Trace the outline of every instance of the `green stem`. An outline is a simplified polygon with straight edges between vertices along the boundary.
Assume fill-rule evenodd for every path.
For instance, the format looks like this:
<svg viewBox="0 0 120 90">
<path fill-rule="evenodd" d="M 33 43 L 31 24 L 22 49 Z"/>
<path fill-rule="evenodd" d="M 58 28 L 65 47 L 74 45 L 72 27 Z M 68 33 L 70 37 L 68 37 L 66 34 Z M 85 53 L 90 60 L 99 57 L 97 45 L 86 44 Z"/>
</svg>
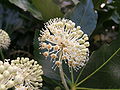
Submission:
<svg viewBox="0 0 120 90">
<path fill-rule="evenodd" d="M 94 88 L 88 88 L 80 87 L 76 87 L 76 90 L 92 90 Z"/>
<path fill-rule="evenodd" d="M 85 67 L 85 65 L 80 72 L 75 82 L 75 85 L 77 83 Z"/>
<path fill-rule="evenodd" d="M 74 68 L 70 67 L 71 69 L 70 74 L 71 72 L 71 76 L 72 84 L 74 83 L 74 78 L 73 73 L 73 69 Z"/>
<path fill-rule="evenodd" d="M 59 67 L 59 68 L 61 79 L 64 86 L 66 90 L 70 90 L 69 89 L 68 87 L 65 79 L 63 69 L 61 64 Z"/>
<path fill-rule="evenodd" d="M 69 90 L 68 86 L 65 79 L 63 70 L 62 65 L 61 63 L 59 66 L 59 69 L 60 75 L 62 82 L 62 83 L 64 86 L 66 90 Z M 59 61 L 62 62 L 61 60 L 62 56 L 62 52 L 61 50 L 59 57 Z"/>
<path fill-rule="evenodd" d="M 88 88 L 76 87 L 77 90 L 120 90 L 120 89 L 100 89 Z"/>
<path fill-rule="evenodd" d="M 74 84 L 71 85 L 71 90 L 76 90 L 76 85 Z"/>
<path fill-rule="evenodd" d="M 77 86 L 78 86 L 82 83 L 88 79 L 98 71 L 104 66 L 117 54 L 120 49 L 120 47 L 108 60 L 97 69 L 92 73 L 85 78 L 76 85 Z"/>
<path fill-rule="evenodd" d="M 64 72 L 64 75 L 67 80 L 66 81 L 69 85 L 70 87 L 72 83 L 71 81 Z"/>
<path fill-rule="evenodd" d="M 86 89 L 89 90 L 120 90 L 120 89 Z"/>
<path fill-rule="evenodd" d="M 77 83 L 82 73 L 86 66 L 88 62 L 86 64 L 81 70 L 78 76 L 77 75 L 77 80 L 76 78 L 75 85 Z"/>
<path fill-rule="evenodd" d="M 1 58 L 4 62 L 4 56 L 1 48 L 0 51 Z"/>
</svg>

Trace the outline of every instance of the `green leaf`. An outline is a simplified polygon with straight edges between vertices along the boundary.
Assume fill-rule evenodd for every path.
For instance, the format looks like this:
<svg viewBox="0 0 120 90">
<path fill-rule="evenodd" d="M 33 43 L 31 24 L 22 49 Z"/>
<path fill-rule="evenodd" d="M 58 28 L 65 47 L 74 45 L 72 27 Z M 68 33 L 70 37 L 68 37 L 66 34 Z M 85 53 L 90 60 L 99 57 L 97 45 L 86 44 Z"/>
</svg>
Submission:
<svg viewBox="0 0 120 90">
<path fill-rule="evenodd" d="M 84 88 L 78 87 L 75 89 L 80 90 L 120 90 L 120 89 L 100 89 L 88 88 Z"/>
<path fill-rule="evenodd" d="M 115 23 L 119 24 L 120 22 L 120 15 L 116 12 L 118 11 L 114 11 L 114 12 L 111 17 L 111 18 Z"/>
<path fill-rule="evenodd" d="M 57 6 L 53 1 L 54 0 L 32 0 L 33 5 L 41 12 L 44 19 L 44 20 L 48 20 L 52 18 L 59 17 L 63 17 L 63 15 L 59 7 L 58 8 L 58 4 Z"/>
<path fill-rule="evenodd" d="M 39 38 L 39 30 L 37 30 L 36 29 L 35 33 L 34 37 L 35 35 L 34 40 L 34 58 L 41 64 L 43 68 L 44 76 L 48 77 L 53 79 L 60 80 L 60 78 L 58 74 L 56 74 L 56 73 L 52 68 L 52 62 L 50 62 L 50 60 L 43 57 L 44 56 L 40 54 L 39 45 L 38 36 Z"/>
<path fill-rule="evenodd" d="M 64 90 L 64 88 L 61 84 L 61 82 L 53 79 L 51 79 L 47 77 L 43 76 L 43 79 L 45 83 L 45 87 L 47 87 L 51 90 L 57 90 L 56 87 L 58 87 L 62 89 L 63 90 Z M 44 86 L 43 89 L 44 90 Z"/>
<path fill-rule="evenodd" d="M 42 19 L 42 15 L 41 15 L 40 11 L 35 8 L 34 5 L 33 5 L 27 0 L 9 0 L 9 1 L 19 7 L 25 11 L 27 11 L 31 12 L 34 17 L 40 20 Z"/>
<path fill-rule="evenodd" d="M 82 30 L 89 35 L 92 33 L 96 26 L 97 20 L 97 13 L 95 12 L 93 8 L 94 8 L 93 5 L 92 0 L 80 0 L 80 3 L 75 6 L 72 11 L 68 12 L 65 16 L 65 17 L 70 19 L 75 22 L 77 26 L 81 26 Z"/>
<path fill-rule="evenodd" d="M 114 14 L 114 10 L 111 9 L 107 11 L 102 10 L 104 11 L 100 10 L 99 9 L 98 14 L 99 16 L 98 21 L 95 29 L 93 33 L 91 34 L 94 35 L 99 33 L 103 33 L 105 28 L 104 25 L 108 20 L 114 19 L 114 21 L 118 19 Z"/>
<path fill-rule="evenodd" d="M 114 1 L 110 4 L 113 8 L 117 10 L 117 11 L 120 16 L 120 0 L 116 0 Z"/>
<path fill-rule="evenodd" d="M 111 18 L 115 23 L 119 24 L 120 22 L 120 1 L 119 0 L 117 1 L 118 0 L 111 2 L 113 3 L 108 4 L 108 8 L 110 9 L 114 9 L 114 11 L 111 17 Z"/>
<path fill-rule="evenodd" d="M 120 76 L 120 50 L 110 59 L 108 63 L 108 58 L 112 56 L 118 49 L 120 49 L 120 36 L 116 39 L 118 40 L 113 41 L 110 45 L 106 44 L 102 46 L 99 50 L 96 51 L 92 54 L 88 63 L 83 71 L 83 72 L 80 78 L 80 81 L 84 79 L 89 75 L 92 73 L 102 65 L 106 62 L 107 62 L 101 69 L 89 78 L 84 81 L 80 86 L 80 87 L 93 88 L 101 88 L 106 89 L 106 88 L 110 89 L 108 88 L 115 89 L 120 88 L 120 78 L 119 80 Z"/>
<path fill-rule="evenodd" d="M 7 33 L 11 36 L 11 35 L 13 31 L 21 28 L 22 26 L 23 28 L 23 24 L 24 20 L 20 17 L 20 13 L 14 9 L 12 8 L 8 8 L 7 5 L 8 4 L 0 3 L 0 27 L 1 29 L 6 30 Z"/>
</svg>

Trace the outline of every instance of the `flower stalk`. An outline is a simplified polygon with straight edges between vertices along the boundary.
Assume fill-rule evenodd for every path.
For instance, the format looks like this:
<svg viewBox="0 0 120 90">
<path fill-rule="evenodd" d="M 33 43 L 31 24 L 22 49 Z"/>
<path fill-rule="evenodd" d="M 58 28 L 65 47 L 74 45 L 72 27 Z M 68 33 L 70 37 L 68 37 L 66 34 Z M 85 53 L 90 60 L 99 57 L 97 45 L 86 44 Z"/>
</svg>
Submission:
<svg viewBox="0 0 120 90">
<path fill-rule="evenodd" d="M 1 48 L 0 51 L 1 59 L 4 60 L 4 56 Z"/>
<path fill-rule="evenodd" d="M 59 67 L 60 74 L 62 82 L 62 83 L 64 86 L 66 90 L 69 90 L 68 86 L 65 79 L 63 70 L 62 65 L 62 63 Z"/>
<path fill-rule="evenodd" d="M 64 19 L 58 18 L 53 18 L 55 19 L 51 19 L 46 23 L 45 24 L 45 28 L 40 31 L 40 37 L 37 39 L 40 41 L 39 45 L 41 50 L 43 50 L 42 54 L 47 58 L 48 57 L 50 57 L 50 59 L 53 63 L 52 69 L 54 69 L 55 70 L 58 66 L 59 70 L 61 79 L 64 86 L 66 90 L 70 90 L 70 88 L 73 90 L 77 89 L 76 88 L 76 85 L 74 85 L 74 81 L 73 70 L 78 71 L 81 67 L 85 66 L 89 59 L 88 60 L 89 54 L 89 48 L 88 50 L 89 45 L 90 45 L 88 41 L 89 39 L 87 34 L 83 34 L 85 33 L 82 31 L 80 26 L 76 26 L 75 23 L 70 20 L 63 18 Z M 63 70 L 62 64 L 65 62 L 65 64 L 67 64 L 70 70 L 71 74 L 71 80 L 73 87 L 72 87 L 69 88 L 66 81 L 67 81 L 65 77 L 66 76 Z M 69 86 L 71 86 L 70 84 Z"/>
<path fill-rule="evenodd" d="M 58 67 L 59 67 L 60 76 L 62 81 L 62 83 L 64 86 L 66 90 L 69 90 L 68 86 L 65 79 L 63 70 L 62 65 L 61 63 Z M 62 49 L 59 54 L 59 61 L 62 62 L 61 60 L 62 56 Z"/>
</svg>

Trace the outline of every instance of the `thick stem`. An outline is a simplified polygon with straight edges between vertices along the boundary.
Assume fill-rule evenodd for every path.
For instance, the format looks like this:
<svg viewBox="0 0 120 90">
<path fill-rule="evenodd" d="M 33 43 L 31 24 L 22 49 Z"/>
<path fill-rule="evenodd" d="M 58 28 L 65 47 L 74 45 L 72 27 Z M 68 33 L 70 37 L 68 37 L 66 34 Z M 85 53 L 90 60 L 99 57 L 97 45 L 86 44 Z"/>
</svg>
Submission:
<svg viewBox="0 0 120 90">
<path fill-rule="evenodd" d="M 59 66 L 59 69 L 60 75 L 62 82 L 62 83 L 64 86 L 66 90 L 69 90 L 68 86 L 65 79 L 63 70 L 62 65 L 61 63 Z M 62 62 L 61 60 L 62 56 L 62 49 L 59 55 L 59 61 Z"/>
<path fill-rule="evenodd" d="M 4 56 L 1 48 L 0 51 L 1 58 L 4 62 Z"/>
<path fill-rule="evenodd" d="M 62 63 L 59 67 L 60 74 L 62 82 L 62 83 L 64 86 L 66 90 L 70 90 L 69 89 L 66 82 L 64 75 L 63 68 L 62 67 Z"/>
<path fill-rule="evenodd" d="M 76 85 L 74 84 L 71 85 L 71 90 L 77 90 L 76 87 Z"/>
</svg>

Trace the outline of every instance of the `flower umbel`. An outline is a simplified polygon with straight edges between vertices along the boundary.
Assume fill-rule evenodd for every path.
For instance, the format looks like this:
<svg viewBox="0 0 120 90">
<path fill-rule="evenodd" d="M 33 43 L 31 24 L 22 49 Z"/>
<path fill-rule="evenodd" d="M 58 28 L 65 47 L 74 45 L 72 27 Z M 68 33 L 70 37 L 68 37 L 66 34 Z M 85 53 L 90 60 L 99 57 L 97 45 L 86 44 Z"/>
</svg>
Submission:
<svg viewBox="0 0 120 90">
<path fill-rule="evenodd" d="M 11 41 L 8 35 L 4 30 L 0 29 L 0 49 L 3 49 L 1 48 L 6 49 L 7 49 L 10 44 L 10 40 Z"/>
<path fill-rule="evenodd" d="M 79 68 L 85 65 L 86 61 L 88 61 L 89 51 L 88 46 L 89 48 L 89 44 L 88 39 L 89 39 L 87 34 L 83 34 L 85 33 L 81 30 L 80 26 L 75 27 L 75 23 L 70 20 L 66 19 L 55 18 L 48 21 L 45 25 L 45 29 L 43 29 L 42 33 L 39 38 L 40 44 L 40 49 L 42 49 L 44 51 L 43 54 L 45 57 L 51 57 L 51 61 L 52 59 L 54 64 L 53 67 L 54 69 L 61 64 L 62 64 L 63 61 L 68 64 L 69 67 L 73 67 L 75 70 L 79 70 Z M 61 53 L 62 55 L 59 54 Z M 60 58 L 61 55 L 61 60 Z"/>
<path fill-rule="evenodd" d="M 0 61 L 0 90 L 6 90 L 13 87 L 15 85 L 14 78 L 16 74 L 17 70 L 17 67 L 15 66 L 10 65 L 8 61 L 10 61 L 6 59 L 5 62 Z"/>
<path fill-rule="evenodd" d="M 41 75 L 43 75 L 42 66 L 41 66 L 37 63 L 38 62 L 32 59 L 33 60 L 29 60 L 29 58 L 19 58 L 19 57 L 15 60 L 11 61 L 11 65 L 16 66 L 20 69 L 17 71 L 17 75 L 15 76 L 14 80 L 17 85 L 16 86 L 16 90 L 17 90 L 18 86 L 19 88 L 24 86 L 29 90 L 40 90 L 40 87 L 42 87 L 42 79 Z"/>
<path fill-rule="evenodd" d="M 42 79 L 41 75 L 43 74 L 42 67 L 43 66 L 40 66 L 37 62 L 37 61 L 32 60 L 34 59 L 30 60 L 28 59 L 30 58 L 19 58 L 19 56 L 16 60 L 12 60 L 10 65 L 9 61 L 10 61 L 9 59 L 5 59 L 5 61 L 4 62 L 0 61 L 0 90 L 6 90 L 10 88 L 15 87 L 15 90 L 40 90 L 40 87 L 42 87 Z"/>
</svg>

